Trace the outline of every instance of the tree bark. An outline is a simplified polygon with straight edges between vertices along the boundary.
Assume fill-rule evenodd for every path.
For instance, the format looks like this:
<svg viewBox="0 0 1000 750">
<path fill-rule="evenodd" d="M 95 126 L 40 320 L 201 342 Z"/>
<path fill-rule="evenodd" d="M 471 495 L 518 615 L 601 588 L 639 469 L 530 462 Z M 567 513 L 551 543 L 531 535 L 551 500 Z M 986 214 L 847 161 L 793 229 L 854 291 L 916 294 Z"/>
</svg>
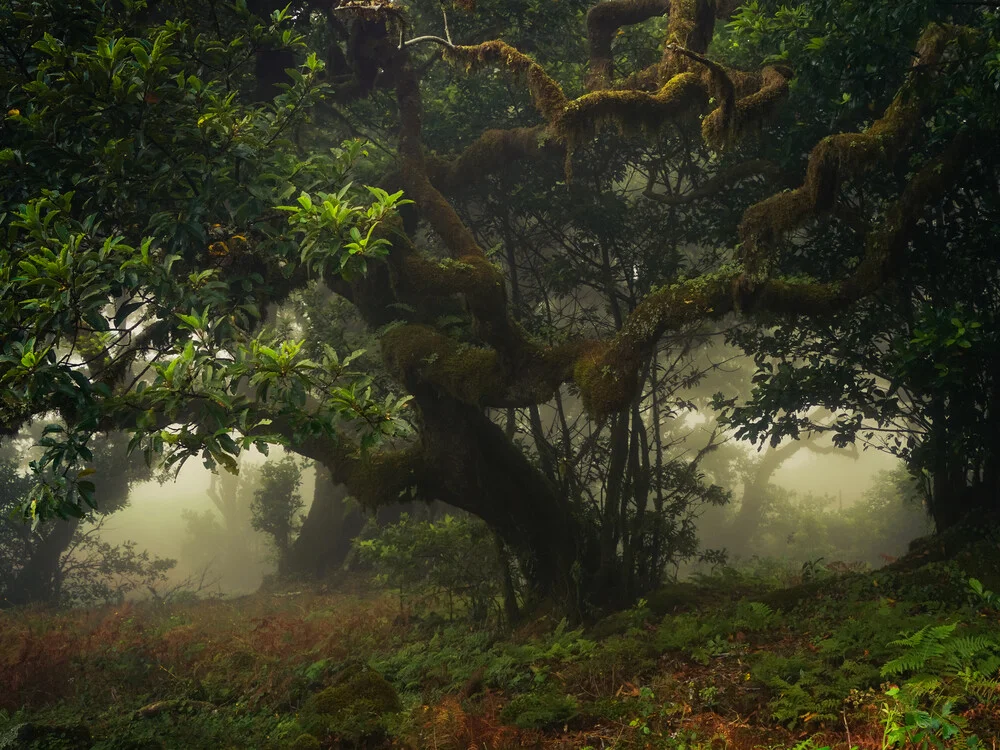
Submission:
<svg viewBox="0 0 1000 750">
<path fill-rule="evenodd" d="M 597 580 L 598 541 L 593 529 L 574 514 L 570 504 L 481 410 L 440 394 L 432 393 L 425 386 L 413 389 L 422 416 L 426 464 L 436 469 L 420 478 L 420 491 L 425 497 L 438 499 L 482 518 L 518 557 L 536 595 L 553 599 L 563 605 L 570 617 L 581 618 L 585 601 L 604 597 Z"/>
<path fill-rule="evenodd" d="M 317 464 L 313 500 L 300 532 L 289 553 L 288 562 L 289 574 L 320 577 L 342 565 L 350 550 L 352 540 L 361 530 L 365 522 L 365 517 L 359 509 L 349 507 L 345 500 L 348 494 L 346 487 L 333 481 L 328 470 Z"/>
</svg>

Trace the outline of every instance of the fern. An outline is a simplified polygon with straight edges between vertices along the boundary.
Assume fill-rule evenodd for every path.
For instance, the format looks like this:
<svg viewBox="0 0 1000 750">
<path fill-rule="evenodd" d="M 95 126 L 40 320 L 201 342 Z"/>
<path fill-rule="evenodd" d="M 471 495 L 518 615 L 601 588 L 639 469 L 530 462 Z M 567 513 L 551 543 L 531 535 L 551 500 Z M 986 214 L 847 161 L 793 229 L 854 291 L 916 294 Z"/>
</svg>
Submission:
<svg viewBox="0 0 1000 750">
<path fill-rule="evenodd" d="M 944 656 L 948 650 L 947 643 L 958 624 L 956 623 L 934 626 L 925 626 L 907 637 L 890 642 L 890 646 L 900 646 L 906 649 L 901 655 L 883 665 L 881 669 L 881 676 L 886 677 L 923 670 L 929 661 Z"/>
<path fill-rule="evenodd" d="M 733 622 L 735 628 L 749 632 L 758 632 L 774 627 L 779 619 L 773 609 L 766 604 L 759 602 L 741 602 L 737 607 Z"/>
<path fill-rule="evenodd" d="M 893 641 L 890 645 L 904 648 L 903 653 L 883 665 L 880 674 L 884 677 L 900 675 L 907 673 L 930 672 L 950 677 L 965 672 L 986 676 L 994 674 L 1000 667 L 1000 642 L 986 635 L 954 636 L 957 623 L 935 626 L 926 626 L 904 638 Z"/>
</svg>

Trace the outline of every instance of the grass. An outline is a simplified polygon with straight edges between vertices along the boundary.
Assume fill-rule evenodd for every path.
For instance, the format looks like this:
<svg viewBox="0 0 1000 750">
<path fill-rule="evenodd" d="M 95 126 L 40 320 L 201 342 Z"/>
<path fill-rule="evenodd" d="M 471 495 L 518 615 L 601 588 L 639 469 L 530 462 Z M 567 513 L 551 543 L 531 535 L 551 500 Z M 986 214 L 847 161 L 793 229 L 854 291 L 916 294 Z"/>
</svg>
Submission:
<svg viewBox="0 0 1000 750">
<path fill-rule="evenodd" d="M 0 613 L 0 747 L 127 749 L 381 747 L 452 749 L 563 748 L 782 749 L 786 748 L 987 747 L 1000 733 L 1000 616 L 991 602 L 969 589 L 970 565 L 939 560 L 875 572 L 831 575 L 789 587 L 732 572 L 666 588 L 629 609 L 579 630 L 541 614 L 511 633 L 493 633 L 430 615 L 401 618 L 396 597 L 371 591 L 359 580 L 352 594 L 318 588 L 165 606 L 139 602 L 115 608 L 63 611 L 23 610 Z M 16 732 L 36 739 L 5 745 L 5 735 Z"/>
</svg>

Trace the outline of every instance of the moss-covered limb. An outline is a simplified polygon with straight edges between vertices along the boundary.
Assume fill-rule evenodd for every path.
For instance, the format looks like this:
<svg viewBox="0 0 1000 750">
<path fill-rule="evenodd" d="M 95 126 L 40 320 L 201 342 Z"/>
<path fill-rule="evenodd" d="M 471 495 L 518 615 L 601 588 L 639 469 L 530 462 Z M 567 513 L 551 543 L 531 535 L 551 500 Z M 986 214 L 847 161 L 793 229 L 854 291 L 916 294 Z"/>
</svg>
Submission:
<svg viewBox="0 0 1000 750">
<path fill-rule="evenodd" d="M 780 170 L 773 162 L 762 159 L 751 159 L 739 163 L 727 169 L 721 171 L 708 180 L 688 192 L 680 194 L 658 193 L 653 190 L 654 185 L 652 180 L 643 194 L 647 199 L 667 205 L 683 205 L 714 197 L 727 188 L 744 179 L 758 175 L 763 175 L 772 179 L 780 175 Z"/>
<path fill-rule="evenodd" d="M 421 141 L 422 115 L 422 104 L 418 82 L 411 68 L 407 65 L 397 77 L 397 98 L 400 114 L 400 127 L 399 150 L 402 161 L 401 177 L 407 194 L 444 242 L 451 256 L 456 259 L 483 258 L 484 254 L 471 232 L 445 198 L 429 179 Z"/>
<path fill-rule="evenodd" d="M 736 96 L 736 87 L 726 68 L 695 51 L 680 47 L 668 41 L 666 48 L 703 66 L 709 72 L 710 90 L 710 95 L 720 103 L 717 109 L 711 114 L 709 119 L 713 117 L 717 120 L 719 128 L 728 133 L 732 127 Z"/>
<path fill-rule="evenodd" d="M 402 382 L 414 387 L 420 384 L 438 389 L 460 402 L 476 406 L 503 407 L 535 405 L 550 400 L 560 385 L 570 379 L 575 361 L 587 343 L 570 343 L 553 347 L 546 347 L 524 344 L 517 348 L 514 359 L 502 358 L 495 349 L 464 344 L 428 326 L 408 325 L 389 330 L 382 338 L 381 343 L 384 361 L 392 374 Z"/>
<path fill-rule="evenodd" d="M 721 106 L 707 116 L 702 122 L 702 136 L 707 145 L 716 150 L 720 150 L 735 141 L 749 129 L 765 119 L 787 95 L 789 82 L 793 76 L 792 71 L 784 66 L 767 66 L 761 71 L 759 88 L 748 95 L 738 98 L 727 106 Z"/>
<path fill-rule="evenodd" d="M 491 65 L 498 65 L 505 68 L 517 77 L 525 80 L 535 106 L 543 118 L 548 122 L 553 122 L 565 108 L 567 100 L 561 88 L 536 61 L 501 40 L 492 40 L 472 46 L 456 46 L 444 49 L 443 57 L 446 61 L 462 66 L 468 71 Z"/>
<path fill-rule="evenodd" d="M 574 370 L 574 379 L 581 391 L 585 407 L 594 415 L 601 416 L 625 407 L 634 394 L 642 361 L 651 355 L 657 343 L 667 330 L 676 330 L 686 325 L 720 317 L 734 310 L 733 286 L 742 271 L 737 267 L 725 267 L 715 272 L 652 291 L 632 312 L 614 338 L 594 344 L 578 358 Z"/>
<path fill-rule="evenodd" d="M 460 189 L 502 169 L 514 161 L 537 158 L 545 153 L 558 153 L 562 151 L 561 146 L 549 135 L 547 126 L 538 126 L 530 128 L 494 129 L 486 131 L 452 160 L 431 156 L 426 159 L 427 172 L 432 183 L 441 190 L 448 191 Z"/>
<path fill-rule="evenodd" d="M 934 24 L 925 29 L 917 46 L 918 56 L 911 73 L 882 117 L 863 133 L 849 133 L 830 136 L 820 141 L 810 154 L 804 184 L 795 190 L 770 197 L 748 208 L 738 228 L 742 245 L 741 258 L 747 269 L 747 283 L 757 284 L 768 275 L 777 240 L 784 234 L 803 224 L 806 220 L 831 207 L 844 179 L 862 174 L 885 158 L 892 158 L 901 152 L 919 124 L 921 113 L 928 103 L 922 93 L 929 88 L 921 85 L 928 74 L 928 69 L 940 59 L 948 43 L 955 35 L 955 29 Z M 766 104 L 763 99 L 754 103 L 757 108 Z M 707 119 L 704 126 L 712 130 L 713 126 Z M 783 77 L 783 72 L 775 68 L 775 75 Z"/>
<path fill-rule="evenodd" d="M 451 256 L 452 264 L 421 264 L 417 256 L 411 253 L 405 262 L 414 276 L 408 280 L 403 272 L 397 281 L 410 285 L 412 290 L 426 294 L 437 288 L 445 293 L 462 293 L 474 320 L 476 334 L 496 350 L 506 366 L 514 365 L 537 348 L 523 330 L 509 317 L 505 286 L 501 272 L 490 263 L 471 232 L 451 205 L 430 181 L 420 139 L 421 117 L 421 103 L 419 87 L 411 68 L 406 65 L 397 76 L 397 100 L 399 104 L 401 125 L 399 147 L 402 163 L 401 178 L 409 197 L 414 201 L 422 215 L 442 239 Z"/>
<path fill-rule="evenodd" d="M 586 84 L 589 91 L 608 88 L 613 78 L 612 51 L 612 41 L 618 29 L 624 26 L 637 24 L 656 16 L 664 15 L 670 11 L 670 0 L 606 0 L 592 7 L 588 13 L 587 18 L 589 53 L 589 67 Z"/>
<path fill-rule="evenodd" d="M 319 462 L 329 470 L 334 483 L 346 485 L 352 496 L 369 508 L 399 502 L 400 493 L 421 482 L 431 469 L 421 443 L 415 443 L 396 449 L 363 452 L 352 438 L 343 434 L 334 435 L 326 434 L 303 436 L 293 421 L 285 417 L 273 417 L 269 424 L 261 428 L 262 432 L 281 435 L 287 440 L 291 450 L 302 456 Z"/>
<path fill-rule="evenodd" d="M 503 285 L 498 282 L 498 271 L 486 258 L 473 256 L 460 260 L 437 261 L 414 252 L 392 260 L 396 271 L 395 287 L 400 300 L 410 303 L 420 303 L 430 298 L 460 294 L 475 298 L 482 307 L 502 308 L 505 303 Z"/>
<path fill-rule="evenodd" d="M 554 132 L 565 141 L 570 149 L 575 145 L 592 136 L 598 128 L 605 124 L 613 124 L 627 132 L 657 129 L 665 122 L 681 114 L 704 106 L 708 98 L 707 88 L 695 73 L 683 73 L 671 79 L 655 93 L 633 90 L 607 90 L 589 93 L 569 103 L 564 113 L 553 125 Z"/>
<path fill-rule="evenodd" d="M 716 0 L 672 0 L 671 8 L 665 43 L 664 60 L 668 64 L 676 60 L 676 51 L 671 47 L 677 47 L 699 53 L 704 53 L 708 48 L 714 33 L 716 17 Z"/>
<path fill-rule="evenodd" d="M 953 188 L 955 181 L 971 154 L 976 139 L 962 131 L 943 152 L 923 165 L 908 183 L 899 198 L 892 204 L 881 224 L 867 235 L 864 258 L 852 275 L 843 284 L 843 295 L 849 299 L 858 299 L 873 292 L 889 280 L 898 267 L 920 219 L 932 201 L 938 200 Z"/>
<path fill-rule="evenodd" d="M 400 381 L 409 385 L 418 382 L 432 384 L 464 403 L 482 405 L 489 401 L 498 399 L 503 389 L 502 367 L 498 353 L 494 349 L 464 344 L 428 326 L 418 325 L 406 325 L 390 330 L 383 335 L 380 343 L 387 368 Z"/>
</svg>

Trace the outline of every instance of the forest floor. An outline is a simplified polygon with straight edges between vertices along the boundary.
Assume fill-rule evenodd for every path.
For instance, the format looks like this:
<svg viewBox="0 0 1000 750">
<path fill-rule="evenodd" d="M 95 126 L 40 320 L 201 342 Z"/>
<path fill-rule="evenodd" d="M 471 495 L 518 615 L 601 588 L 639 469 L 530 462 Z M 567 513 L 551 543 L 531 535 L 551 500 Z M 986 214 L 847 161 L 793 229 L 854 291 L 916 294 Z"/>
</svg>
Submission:
<svg viewBox="0 0 1000 750">
<path fill-rule="evenodd" d="M 972 543 L 936 541 L 882 571 L 835 572 L 808 565 L 792 579 L 731 570 L 660 590 L 632 608 L 576 629 L 542 612 L 503 635 L 429 614 L 401 616 L 397 597 L 371 592 L 361 580 L 335 591 L 316 586 L 229 600 L 130 604 L 99 609 L 60 611 L 26 610 L 0 613 L 0 750 L 29 747 L 116 750 L 263 748 L 584 748 L 800 748 L 997 747 L 1000 726 L 1000 598 L 969 584 L 973 576 L 1000 591 L 1000 555 L 995 535 Z"/>
</svg>

